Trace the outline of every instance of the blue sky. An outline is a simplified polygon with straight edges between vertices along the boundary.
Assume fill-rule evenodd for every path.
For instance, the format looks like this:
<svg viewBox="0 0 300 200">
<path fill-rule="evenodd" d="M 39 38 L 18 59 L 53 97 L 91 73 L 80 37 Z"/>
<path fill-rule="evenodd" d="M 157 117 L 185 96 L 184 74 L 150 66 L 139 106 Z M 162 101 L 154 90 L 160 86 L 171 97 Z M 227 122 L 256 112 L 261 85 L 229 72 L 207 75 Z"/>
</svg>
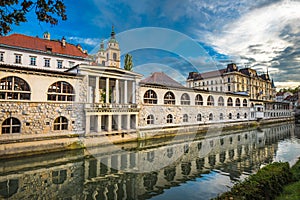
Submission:
<svg viewBox="0 0 300 200">
<path fill-rule="evenodd" d="M 37 22 L 33 14 L 29 16 L 28 22 L 12 28 L 14 32 L 35 36 L 42 36 L 42 32 L 49 31 L 52 39 L 59 39 L 64 35 L 68 42 L 81 45 L 90 52 L 95 52 L 101 40 L 109 37 L 111 26 L 115 25 L 115 32 L 120 33 L 145 27 L 155 27 L 168 29 L 184 35 L 204 49 L 208 54 L 200 50 L 198 57 L 188 46 L 182 45 L 182 50 L 187 53 L 183 56 L 158 47 L 156 51 L 145 47 L 132 53 L 136 67 L 141 66 L 148 67 L 159 70 L 162 64 L 167 68 L 172 68 L 175 73 L 186 75 L 189 71 L 194 70 L 193 65 L 201 66 L 205 56 L 209 56 L 213 59 L 214 66 L 219 68 L 221 63 L 231 60 L 242 67 L 249 66 L 263 73 L 268 68 L 270 73 L 278 87 L 300 85 L 299 67 L 300 59 L 300 2 L 295 0 L 242 0 L 238 1 L 226 0 L 146 0 L 117 0 L 113 1 L 101 0 L 70 1 L 66 1 L 68 21 L 60 21 L 58 25 L 52 27 L 46 24 Z M 138 41 L 145 39 L 145 35 L 140 35 Z M 213 68 L 204 68 L 198 71 L 209 70 Z M 121 49 L 125 46 L 120 42 Z M 130 40 L 126 42 L 136 42 Z"/>
</svg>

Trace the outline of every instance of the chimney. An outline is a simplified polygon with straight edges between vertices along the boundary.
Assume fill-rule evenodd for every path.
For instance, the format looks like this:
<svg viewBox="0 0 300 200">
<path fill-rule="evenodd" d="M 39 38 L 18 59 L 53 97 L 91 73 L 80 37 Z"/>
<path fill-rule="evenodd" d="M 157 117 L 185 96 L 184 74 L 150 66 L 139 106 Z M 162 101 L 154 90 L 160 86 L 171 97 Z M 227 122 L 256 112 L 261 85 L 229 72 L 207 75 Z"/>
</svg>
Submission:
<svg viewBox="0 0 300 200">
<path fill-rule="evenodd" d="M 64 37 L 61 39 L 61 43 L 63 47 L 66 47 L 66 39 Z"/>
<path fill-rule="evenodd" d="M 80 44 L 77 44 L 77 48 L 81 51 L 83 51 L 82 46 L 81 48 Z"/>
<path fill-rule="evenodd" d="M 49 32 L 45 32 L 43 35 L 43 39 L 50 40 L 50 33 Z"/>
</svg>

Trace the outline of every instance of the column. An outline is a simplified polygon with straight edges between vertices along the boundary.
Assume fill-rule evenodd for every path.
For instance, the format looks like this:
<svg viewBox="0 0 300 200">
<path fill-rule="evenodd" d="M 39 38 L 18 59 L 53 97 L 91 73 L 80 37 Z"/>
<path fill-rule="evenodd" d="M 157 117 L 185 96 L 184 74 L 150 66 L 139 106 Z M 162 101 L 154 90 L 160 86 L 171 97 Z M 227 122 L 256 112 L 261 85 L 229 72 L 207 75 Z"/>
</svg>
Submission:
<svg viewBox="0 0 300 200">
<path fill-rule="evenodd" d="M 132 103 L 135 104 L 136 102 L 136 83 L 134 80 L 132 83 Z"/>
<path fill-rule="evenodd" d="M 90 116 L 86 116 L 86 121 L 85 128 L 86 132 L 85 130 L 86 134 L 90 133 Z"/>
<path fill-rule="evenodd" d="M 99 103 L 100 101 L 99 85 L 99 77 L 96 77 L 96 81 L 95 85 L 96 83 L 95 88 L 95 103 Z"/>
<path fill-rule="evenodd" d="M 126 128 L 128 129 L 126 130 L 130 130 L 130 114 L 127 114 L 127 120 L 126 118 L 127 122 L 127 124 L 126 122 L 127 126 Z"/>
<path fill-rule="evenodd" d="M 115 98 L 116 104 L 119 104 L 120 103 L 119 98 L 120 100 L 119 95 L 119 81 L 117 78 L 115 83 L 116 93 L 116 97 Z"/>
<path fill-rule="evenodd" d="M 124 104 L 127 104 L 128 103 L 127 98 L 128 97 L 127 90 L 127 80 L 125 80 L 124 83 Z"/>
<path fill-rule="evenodd" d="M 122 115 L 118 115 L 118 121 L 117 119 L 118 123 L 117 125 L 118 129 L 117 127 L 118 131 L 121 131 L 122 127 L 121 129 L 122 121 Z"/>
<path fill-rule="evenodd" d="M 110 132 L 112 131 L 112 115 L 108 115 L 108 124 L 107 131 Z"/>
<path fill-rule="evenodd" d="M 98 115 L 96 121 L 96 132 L 101 132 L 101 115 Z"/>
<path fill-rule="evenodd" d="M 139 128 L 138 127 L 138 115 L 136 113 L 135 118 L 135 129 Z"/>
<path fill-rule="evenodd" d="M 109 90 L 109 78 L 106 78 L 106 101 L 104 102 L 109 103 L 109 95 L 110 97 Z"/>
</svg>

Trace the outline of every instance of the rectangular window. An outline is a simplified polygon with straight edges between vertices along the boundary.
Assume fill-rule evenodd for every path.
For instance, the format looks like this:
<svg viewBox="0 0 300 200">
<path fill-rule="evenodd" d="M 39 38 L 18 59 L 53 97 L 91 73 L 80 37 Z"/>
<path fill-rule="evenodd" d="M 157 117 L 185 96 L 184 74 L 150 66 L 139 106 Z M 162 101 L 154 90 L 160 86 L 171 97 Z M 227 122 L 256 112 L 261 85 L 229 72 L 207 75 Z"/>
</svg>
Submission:
<svg viewBox="0 0 300 200">
<path fill-rule="evenodd" d="M 58 60 L 57 63 L 57 68 L 62 69 L 63 67 L 63 61 L 62 60 Z"/>
<path fill-rule="evenodd" d="M 44 60 L 44 67 L 50 67 L 50 59 L 46 58 Z"/>
<path fill-rule="evenodd" d="M 22 59 L 22 55 L 18 54 L 16 54 L 15 57 L 15 63 L 17 64 L 21 64 Z"/>
<path fill-rule="evenodd" d="M 72 68 L 75 64 L 75 62 L 69 61 L 69 67 Z"/>
<path fill-rule="evenodd" d="M 0 52 L 0 62 L 4 62 L 4 52 Z"/>
<path fill-rule="evenodd" d="M 32 56 L 30 56 L 30 65 L 36 66 L 36 57 Z"/>
</svg>

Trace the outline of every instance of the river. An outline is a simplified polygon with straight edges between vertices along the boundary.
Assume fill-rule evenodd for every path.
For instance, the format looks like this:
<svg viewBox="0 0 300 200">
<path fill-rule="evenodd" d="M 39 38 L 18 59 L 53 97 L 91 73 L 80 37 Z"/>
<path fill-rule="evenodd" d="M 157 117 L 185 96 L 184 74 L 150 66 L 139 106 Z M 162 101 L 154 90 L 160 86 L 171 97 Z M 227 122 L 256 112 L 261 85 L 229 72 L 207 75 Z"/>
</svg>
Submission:
<svg viewBox="0 0 300 200">
<path fill-rule="evenodd" d="M 52 153 L 29 157 L 0 160 L 0 199 L 62 199 L 66 200 L 89 199 L 151 199 L 155 200 L 166 199 L 174 200 L 179 199 L 210 199 L 230 189 L 236 181 L 241 180 L 258 170 L 262 166 L 275 161 L 288 161 L 292 166 L 300 155 L 300 127 L 292 123 L 257 128 L 229 131 L 210 131 L 205 134 L 199 133 L 159 139 L 121 144 L 113 144 L 105 146 L 89 148 L 82 150 L 76 150 Z"/>
</svg>

